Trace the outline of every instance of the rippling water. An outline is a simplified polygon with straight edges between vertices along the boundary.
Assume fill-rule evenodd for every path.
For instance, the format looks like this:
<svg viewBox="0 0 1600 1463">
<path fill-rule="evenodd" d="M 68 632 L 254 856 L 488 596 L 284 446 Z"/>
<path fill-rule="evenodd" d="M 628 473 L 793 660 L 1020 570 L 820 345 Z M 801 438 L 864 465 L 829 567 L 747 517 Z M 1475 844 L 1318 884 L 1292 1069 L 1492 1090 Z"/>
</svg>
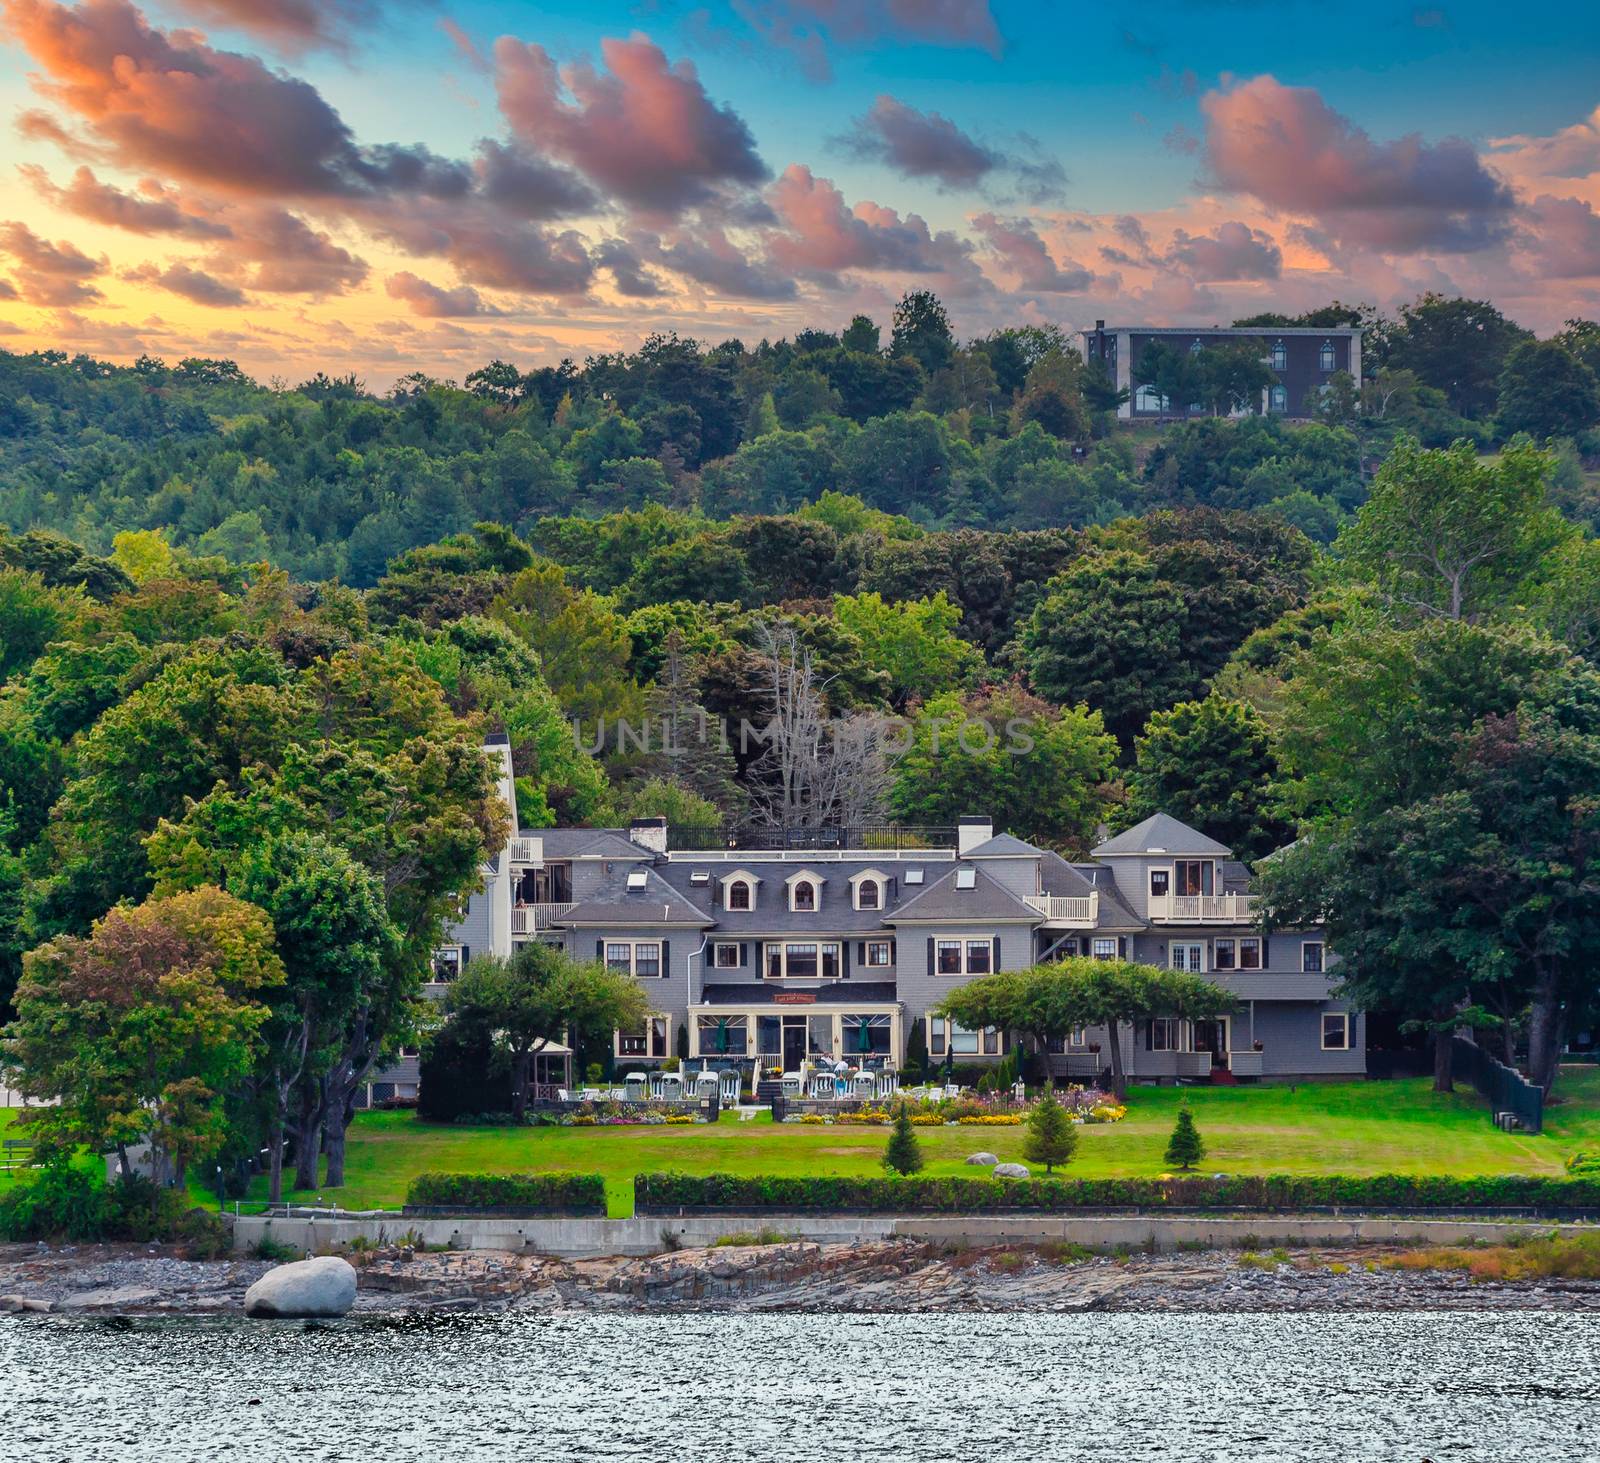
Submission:
<svg viewBox="0 0 1600 1463">
<path fill-rule="evenodd" d="M 588 1315 L 355 1320 L 326 1328 L 232 1321 L 93 1321 L 51 1317 L 0 1317 L 0 1458 L 61 1459 L 629 1460 L 886 1463 L 992 1459 L 1227 1460 L 1596 1460 L 1600 1449 L 1600 1318 L 1529 1312 L 1275 1315 Z"/>
</svg>

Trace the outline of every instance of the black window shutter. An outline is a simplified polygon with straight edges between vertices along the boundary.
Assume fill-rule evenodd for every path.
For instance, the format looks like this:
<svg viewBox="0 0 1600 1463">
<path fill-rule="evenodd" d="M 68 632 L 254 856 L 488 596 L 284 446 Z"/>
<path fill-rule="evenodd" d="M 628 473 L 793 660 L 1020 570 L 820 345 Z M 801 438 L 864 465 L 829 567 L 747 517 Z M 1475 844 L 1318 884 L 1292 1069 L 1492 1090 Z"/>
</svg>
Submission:
<svg viewBox="0 0 1600 1463">
<path fill-rule="evenodd" d="M 840 942 L 841 978 L 850 978 L 850 942 L 846 940 Z"/>
<path fill-rule="evenodd" d="M 1153 1022 L 1147 1021 L 1145 1024 L 1145 1051 L 1153 1051 Z"/>
<path fill-rule="evenodd" d="M 663 941 L 661 948 L 661 978 L 670 978 L 670 941 Z"/>
<path fill-rule="evenodd" d="M 1127 955 L 1127 936 L 1119 936 L 1117 944 L 1119 958 L 1126 959 Z"/>
<path fill-rule="evenodd" d="M 935 942 L 934 938 L 930 936 L 927 940 L 927 972 L 930 977 L 935 974 Z"/>
<path fill-rule="evenodd" d="M 604 943 L 603 939 L 597 939 L 596 944 L 596 960 L 602 963 L 604 962 Z"/>
<path fill-rule="evenodd" d="M 466 945 L 461 945 L 461 967 L 464 969 L 466 965 L 470 960 L 471 952 L 470 946 Z"/>
<path fill-rule="evenodd" d="M 742 968 L 748 963 L 748 946 L 746 942 L 740 942 L 738 947 L 739 953 L 739 963 Z"/>
<path fill-rule="evenodd" d="M 1268 969 L 1270 964 L 1269 953 L 1269 941 L 1267 936 L 1263 935 L 1261 938 L 1261 966 L 1263 970 Z"/>
<path fill-rule="evenodd" d="M 1001 968 L 1001 938 L 997 935 L 992 938 L 992 970 L 998 972 Z"/>
<path fill-rule="evenodd" d="M 858 962 L 865 967 L 866 959 L 866 941 L 858 942 L 857 954 Z"/>
</svg>

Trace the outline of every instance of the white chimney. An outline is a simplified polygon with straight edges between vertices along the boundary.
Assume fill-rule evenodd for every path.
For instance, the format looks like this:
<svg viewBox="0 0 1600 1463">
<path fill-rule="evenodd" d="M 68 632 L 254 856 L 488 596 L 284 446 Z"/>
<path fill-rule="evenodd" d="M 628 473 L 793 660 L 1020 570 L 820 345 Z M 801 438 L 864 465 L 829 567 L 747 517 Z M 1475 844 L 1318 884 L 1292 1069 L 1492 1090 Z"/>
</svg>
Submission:
<svg viewBox="0 0 1600 1463">
<path fill-rule="evenodd" d="M 958 819 L 958 839 L 957 848 L 958 856 L 965 857 L 973 850 L 990 840 L 993 836 L 993 828 L 992 819 L 987 816 L 968 816 Z"/>
<path fill-rule="evenodd" d="M 629 826 L 629 837 L 632 842 L 659 855 L 665 855 L 667 851 L 667 819 L 663 816 L 634 819 Z"/>
</svg>

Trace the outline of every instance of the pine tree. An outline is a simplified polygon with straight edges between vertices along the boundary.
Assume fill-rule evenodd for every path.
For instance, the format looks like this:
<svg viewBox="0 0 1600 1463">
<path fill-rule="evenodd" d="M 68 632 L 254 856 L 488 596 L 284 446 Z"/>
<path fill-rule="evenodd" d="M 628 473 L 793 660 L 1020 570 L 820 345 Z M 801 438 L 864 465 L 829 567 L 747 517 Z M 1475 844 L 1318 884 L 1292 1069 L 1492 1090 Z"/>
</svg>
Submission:
<svg viewBox="0 0 1600 1463">
<path fill-rule="evenodd" d="M 1174 1128 L 1165 1152 L 1165 1163 L 1186 1170 L 1192 1169 L 1205 1155 L 1206 1146 L 1197 1129 L 1191 1111 L 1186 1104 L 1180 1108 Z"/>
<path fill-rule="evenodd" d="M 1053 1089 L 1047 1084 L 1043 1094 L 1029 1115 L 1022 1151 L 1024 1158 L 1030 1162 L 1044 1164 L 1049 1174 L 1055 1166 L 1067 1163 L 1075 1152 L 1078 1142 L 1077 1128 L 1055 1096 Z"/>
<path fill-rule="evenodd" d="M 907 1106 L 903 1101 L 899 1108 L 882 1160 L 886 1170 L 904 1175 L 910 1175 L 920 1170 L 924 1164 L 920 1143 L 911 1123 Z"/>
</svg>

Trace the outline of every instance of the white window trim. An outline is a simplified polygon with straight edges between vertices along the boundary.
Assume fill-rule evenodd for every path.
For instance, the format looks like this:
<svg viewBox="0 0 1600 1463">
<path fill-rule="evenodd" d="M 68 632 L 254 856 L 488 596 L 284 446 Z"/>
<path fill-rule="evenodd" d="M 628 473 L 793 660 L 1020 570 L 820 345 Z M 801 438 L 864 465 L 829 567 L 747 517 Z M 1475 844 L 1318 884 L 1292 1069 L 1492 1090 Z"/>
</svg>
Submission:
<svg viewBox="0 0 1600 1463">
<path fill-rule="evenodd" d="M 1353 1049 L 1351 1012 L 1343 1011 L 1337 1012 L 1325 1011 L 1320 1013 L 1319 1024 L 1319 1034 L 1322 1051 L 1348 1051 Z M 1330 1045 L 1327 1040 L 1327 1023 L 1330 1017 L 1340 1019 L 1342 1023 L 1343 1041 L 1342 1045 Z"/>
<path fill-rule="evenodd" d="M 972 1031 L 960 1027 L 949 1018 L 929 1017 L 927 1030 L 930 1058 L 936 1057 L 942 1060 L 947 1056 L 958 1057 L 997 1057 L 1002 1055 L 1003 1040 L 997 1027 L 987 1027 Z M 963 1036 L 974 1037 L 977 1046 L 971 1051 L 955 1051 L 953 1043 L 958 1032 Z M 992 1046 L 994 1050 L 985 1050 L 985 1046 Z"/>
<path fill-rule="evenodd" d="M 626 941 L 605 939 L 603 943 L 604 951 L 602 963 L 609 969 L 620 970 L 621 966 L 612 966 L 610 954 L 611 948 L 626 946 L 629 952 L 628 974 L 640 979 L 665 979 L 668 973 L 663 958 L 663 940 Z M 657 971 L 652 975 L 640 975 L 638 971 L 638 952 L 641 947 L 653 947 L 656 953 Z"/>
<path fill-rule="evenodd" d="M 756 876 L 743 869 L 737 869 L 719 877 L 722 907 L 736 913 L 753 912 L 757 904 L 760 879 Z M 750 893 L 749 911 L 732 909 L 728 901 L 728 892 L 732 884 L 742 882 L 748 885 Z"/>
<path fill-rule="evenodd" d="M 1266 968 L 1265 959 L 1267 952 L 1263 937 L 1259 936 L 1237 936 L 1236 941 L 1236 964 L 1234 968 L 1239 971 L 1260 972 Z M 1247 943 L 1253 943 L 1256 951 L 1256 963 L 1252 965 L 1244 965 L 1244 951 Z"/>
<path fill-rule="evenodd" d="M 1302 973 L 1326 973 L 1327 961 L 1326 942 L 1318 940 L 1312 941 L 1308 940 L 1301 943 L 1302 965 Z M 1314 970 L 1307 964 L 1307 950 L 1314 947 L 1320 951 L 1318 967 Z"/>
<path fill-rule="evenodd" d="M 790 876 L 784 881 L 787 889 L 787 900 L 789 912 L 797 913 L 820 914 L 822 905 L 824 878 L 811 870 L 800 870 Z M 813 909 L 807 910 L 798 908 L 796 902 L 796 891 L 801 884 L 811 884 L 813 891 Z"/>
<path fill-rule="evenodd" d="M 995 973 L 995 959 L 994 948 L 997 937 L 993 934 L 973 933 L 952 933 L 946 932 L 934 936 L 934 978 L 962 979 Z M 947 972 L 940 969 L 940 949 L 942 945 L 959 942 L 961 946 L 962 968 L 960 972 Z M 969 946 L 972 942 L 989 946 L 989 965 L 987 970 L 976 971 L 971 968 Z"/>
<path fill-rule="evenodd" d="M 741 969 L 742 963 L 739 952 L 741 942 L 733 941 L 713 941 L 711 969 Z M 732 950 L 733 959 L 725 963 L 722 958 L 722 952 Z"/>
<path fill-rule="evenodd" d="M 1170 1017 L 1149 1017 L 1152 1024 L 1151 1053 L 1176 1054 L 1186 1053 L 1192 1049 L 1188 1022 L 1182 1018 Z M 1176 1043 L 1175 1045 L 1157 1046 L 1154 1040 L 1153 1030 L 1154 1022 L 1171 1023 Z"/>
<path fill-rule="evenodd" d="M 1187 973 L 1203 974 L 1209 972 L 1209 952 L 1205 941 L 1174 941 L 1169 944 L 1169 968 Z M 1180 966 L 1175 963 L 1176 953 L 1180 950 L 1189 951 L 1198 950 L 1200 954 L 1200 963 L 1197 971 L 1186 959 L 1184 964 Z"/>
<path fill-rule="evenodd" d="M 1119 952 L 1120 947 L 1117 937 L 1091 936 L 1090 941 L 1091 958 L 1098 959 L 1121 959 Z M 1102 943 L 1107 943 L 1112 947 L 1108 953 L 1103 954 L 1096 952 L 1096 946 Z"/>
<path fill-rule="evenodd" d="M 763 980 L 811 980 L 832 982 L 843 977 L 843 940 L 798 939 L 772 940 L 764 942 L 761 959 L 761 976 Z M 815 947 L 817 966 L 816 974 L 791 976 L 788 972 L 788 953 L 790 945 Z M 835 975 L 823 974 L 824 952 L 831 947 L 835 953 Z M 781 974 L 774 976 L 769 973 L 769 955 L 775 949 L 779 951 Z"/>
<path fill-rule="evenodd" d="M 625 1060 L 661 1060 L 669 1055 L 672 1042 L 672 1026 L 670 1014 L 662 1012 L 651 1012 L 646 1015 L 641 1029 L 624 1031 L 620 1029 L 614 1030 L 614 1057 Z M 658 1055 L 647 1053 L 623 1053 L 622 1046 L 624 1037 L 640 1037 L 649 1045 L 652 1023 L 658 1020 L 663 1022 L 663 1051 Z"/>
<path fill-rule="evenodd" d="M 893 969 L 895 962 L 895 948 L 893 939 L 869 939 L 864 942 L 866 951 L 862 960 L 862 968 L 878 970 Z M 886 951 L 887 959 L 880 963 L 873 962 L 870 957 L 873 946 L 882 946 Z"/>
<path fill-rule="evenodd" d="M 465 968 L 465 963 L 462 958 L 463 946 L 458 943 L 437 945 L 430 956 L 428 975 L 430 984 L 448 984 L 450 981 L 440 981 L 437 977 L 433 963 L 436 958 L 453 952 L 456 957 L 456 975 L 451 979 L 459 979 Z"/>
<path fill-rule="evenodd" d="M 888 878 L 884 873 L 874 868 L 858 872 L 849 878 L 853 908 L 859 911 L 865 908 L 870 912 L 882 911 L 886 908 L 887 900 Z M 864 907 L 861 902 L 861 888 L 869 882 L 877 886 L 878 904 Z"/>
<path fill-rule="evenodd" d="M 756 1029 L 752 1019 L 747 1013 L 733 1011 L 708 1013 L 700 1011 L 693 1026 L 689 1028 L 693 1045 L 693 1055 L 701 1057 L 717 1057 L 725 1055 L 731 1060 L 747 1061 L 755 1054 Z M 735 1023 L 744 1030 L 745 1046 L 742 1052 L 717 1053 L 701 1039 L 708 1031 L 712 1034 L 714 1046 L 716 1023 L 720 1020 L 728 1022 L 731 1030 Z"/>
</svg>

